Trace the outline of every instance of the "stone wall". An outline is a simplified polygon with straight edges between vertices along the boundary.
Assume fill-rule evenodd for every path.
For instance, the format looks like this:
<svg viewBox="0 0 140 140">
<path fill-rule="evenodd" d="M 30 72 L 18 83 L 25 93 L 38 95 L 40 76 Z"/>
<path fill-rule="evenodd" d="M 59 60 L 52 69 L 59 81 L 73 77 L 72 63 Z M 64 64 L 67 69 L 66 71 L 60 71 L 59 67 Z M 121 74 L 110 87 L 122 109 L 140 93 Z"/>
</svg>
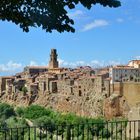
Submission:
<svg viewBox="0 0 140 140">
<path fill-rule="evenodd" d="M 123 95 L 123 84 L 120 82 L 114 82 L 114 84 L 111 84 L 111 88 L 110 86 L 111 90 L 111 93 L 114 93 L 121 96 Z"/>
<path fill-rule="evenodd" d="M 130 107 L 134 106 L 138 103 L 140 103 L 140 83 L 138 82 L 126 82 L 120 83 L 122 82 L 117 82 L 113 84 L 111 84 L 111 93 L 113 93 L 117 94 L 121 96 L 124 96 L 126 99 Z"/>
<path fill-rule="evenodd" d="M 127 83 L 123 83 L 123 94 L 127 101 L 130 107 L 134 106 L 139 103 L 140 103 L 140 83 L 138 82 L 139 83 L 133 82 L 129 83 L 131 82 Z"/>
</svg>

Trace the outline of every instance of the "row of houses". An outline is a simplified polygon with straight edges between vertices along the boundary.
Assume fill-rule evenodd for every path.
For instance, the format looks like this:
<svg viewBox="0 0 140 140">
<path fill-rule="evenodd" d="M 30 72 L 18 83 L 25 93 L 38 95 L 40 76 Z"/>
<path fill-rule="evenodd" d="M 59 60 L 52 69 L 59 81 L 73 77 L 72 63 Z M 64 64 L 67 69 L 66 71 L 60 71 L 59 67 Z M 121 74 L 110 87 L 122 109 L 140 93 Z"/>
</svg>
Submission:
<svg viewBox="0 0 140 140">
<path fill-rule="evenodd" d="M 110 67 L 99 69 L 94 69 L 88 66 L 75 68 L 74 69 L 70 68 L 59 68 L 59 65 L 57 59 L 57 53 L 55 49 L 52 49 L 51 52 L 49 66 L 29 66 L 25 67 L 23 72 L 19 73 L 14 76 L 6 77 L 0 77 L 0 95 L 7 94 L 13 94 L 19 92 L 21 92 L 24 87 L 26 87 L 29 95 L 30 94 L 59 93 L 67 95 L 74 95 L 83 96 L 88 93 L 95 94 L 93 93 L 97 93 L 101 94 L 104 93 L 108 96 L 113 93 L 117 91 L 120 95 L 121 93 L 121 83 L 126 82 L 140 82 L 140 60 L 133 60 L 128 63 L 128 65 L 122 65 Z"/>
</svg>

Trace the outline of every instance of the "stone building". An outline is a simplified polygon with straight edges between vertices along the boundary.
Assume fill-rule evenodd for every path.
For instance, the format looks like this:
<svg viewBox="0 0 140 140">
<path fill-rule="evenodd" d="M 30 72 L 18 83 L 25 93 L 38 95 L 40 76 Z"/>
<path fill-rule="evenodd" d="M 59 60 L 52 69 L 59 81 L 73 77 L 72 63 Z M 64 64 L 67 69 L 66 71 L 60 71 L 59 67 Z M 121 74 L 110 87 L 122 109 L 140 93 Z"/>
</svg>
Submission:
<svg viewBox="0 0 140 140">
<path fill-rule="evenodd" d="M 5 78 L 1 78 L 0 82 L 1 86 L 1 94 L 4 90 L 7 93 L 11 91 L 12 93 L 22 92 L 22 88 L 25 87 L 27 88 L 28 94 L 37 93 L 35 94 L 40 94 L 57 93 L 65 95 L 72 95 L 80 97 L 82 97 L 90 93 L 95 93 L 93 94 L 100 93 L 98 94 L 106 93 L 108 96 L 110 92 L 110 84 L 107 79 L 108 78 L 108 74 L 106 70 L 101 70 L 103 71 L 95 75 L 95 70 L 88 66 L 82 67 L 78 67 L 73 69 L 71 68 L 59 68 L 59 66 L 57 58 L 57 53 L 56 49 L 52 49 L 51 52 L 50 57 L 49 66 L 27 66 L 25 67 L 23 72 L 16 74 L 13 78 L 12 76 L 12 80 L 5 80 L 9 77 Z"/>
<path fill-rule="evenodd" d="M 48 71 L 48 67 L 44 66 L 26 66 L 24 69 L 24 73 L 28 78 L 28 76 L 32 77 L 33 75 L 41 73 L 46 72 Z"/>
<path fill-rule="evenodd" d="M 4 93 L 10 93 L 7 91 L 11 90 L 9 91 L 12 92 L 12 88 L 13 82 L 15 78 L 16 77 L 10 76 L 2 76 L 4 77 L 0 77 L 0 96 Z"/>
<path fill-rule="evenodd" d="M 140 60 L 131 60 L 130 62 L 129 60 L 128 66 L 130 66 L 136 68 L 140 68 Z"/>
<path fill-rule="evenodd" d="M 58 57 L 56 49 L 52 49 L 51 51 L 49 64 L 49 68 L 52 69 L 60 67 L 59 66 L 57 59 L 57 55 Z"/>
</svg>

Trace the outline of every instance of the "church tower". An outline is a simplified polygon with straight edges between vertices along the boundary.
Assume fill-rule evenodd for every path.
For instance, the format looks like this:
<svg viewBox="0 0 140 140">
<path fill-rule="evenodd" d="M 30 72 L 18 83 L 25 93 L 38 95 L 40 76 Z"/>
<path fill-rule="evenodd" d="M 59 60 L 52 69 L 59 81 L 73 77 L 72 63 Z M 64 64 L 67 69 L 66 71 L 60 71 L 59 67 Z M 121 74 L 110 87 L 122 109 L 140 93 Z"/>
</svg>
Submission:
<svg viewBox="0 0 140 140">
<path fill-rule="evenodd" d="M 49 68 L 52 69 L 60 67 L 58 66 L 57 55 L 58 57 L 56 49 L 51 49 L 50 59 L 49 64 Z"/>
</svg>

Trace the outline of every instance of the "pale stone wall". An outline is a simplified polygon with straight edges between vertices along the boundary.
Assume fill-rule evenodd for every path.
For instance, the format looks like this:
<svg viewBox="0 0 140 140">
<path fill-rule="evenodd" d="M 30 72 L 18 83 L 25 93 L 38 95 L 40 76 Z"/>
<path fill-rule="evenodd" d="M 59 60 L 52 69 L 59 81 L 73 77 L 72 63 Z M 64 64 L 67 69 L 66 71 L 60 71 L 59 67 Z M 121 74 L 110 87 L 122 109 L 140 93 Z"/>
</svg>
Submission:
<svg viewBox="0 0 140 140">
<path fill-rule="evenodd" d="M 114 93 L 121 96 L 123 95 L 123 83 L 121 82 L 114 82 L 114 84 L 111 84 L 111 94 Z"/>
<path fill-rule="evenodd" d="M 134 106 L 138 103 L 140 103 L 140 82 L 122 82 L 124 83 L 120 82 L 115 82 L 113 85 L 112 83 L 110 88 L 111 90 L 111 94 L 113 93 L 117 94 L 121 96 L 124 96 L 126 99 L 130 107 L 133 106 Z"/>
<path fill-rule="evenodd" d="M 132 83 L 123 83 L 123 94 L 125 97 L 128 103 L 131 107 L 137 105 L 135 104 L 140 103 L 140 83 L 130 82 Z"/>
</svg>

